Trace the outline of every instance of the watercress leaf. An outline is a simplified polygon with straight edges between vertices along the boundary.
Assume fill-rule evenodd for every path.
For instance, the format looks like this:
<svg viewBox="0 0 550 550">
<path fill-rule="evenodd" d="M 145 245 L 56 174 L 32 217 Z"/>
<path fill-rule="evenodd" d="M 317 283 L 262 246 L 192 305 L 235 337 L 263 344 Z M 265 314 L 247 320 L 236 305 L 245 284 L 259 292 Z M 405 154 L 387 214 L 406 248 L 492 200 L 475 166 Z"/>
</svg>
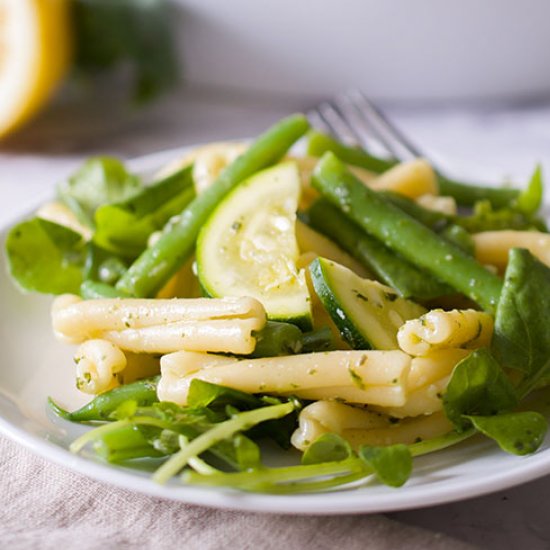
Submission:
<svg viewBox="0 0 550 550">
<path fill-rule="evenodd" d="M 345 460 L 351 457 L 353 453 L 351 447 L 347 441 L 337 434 L 331 433 L 326 433 L 317 438 L 306 450 L 302 456 L 302 464 L 315 464 Z"/>
<path fill-rule="evenodd" d="M 549 373 L 550 343 L 550 333 L 547 329 L 548 312 L 550 311 L 550 268 L 539 261 L 527 250 L 517 248 L 510 250 L 503 289 L 496 309 L 495 326 L 492 348 L 496 358 L 505 366 L 522 371 L 525 376 L 524 383 L 528 384 Z"/>
<path fill-rule="evenodd" d="M 241 391 L 203 381 L 198 379 L 193 379 L 190 385 L 187 401 L 189 407 L 209 407 L 214 406 L 224 408 L 228 405 L 232 405 L 238 408 L 257 408 L 265 405 L 259 398 Z"/>
<path fill-rule="evenodd" d="M 241 470 L 258 469 L 261 465 L 261 454 L 258 445 L 249 438 L 241 434 L 237 434 L 233 439 L 233 444 L 235 452 L 235 460 Z"/>
<path fill-rule="evenodd" d="M 463 415 L 489 415 L 513 408 L 518 403 L 514 388 L 496 361 L 487 349 L 480 349 L 475 351 L 458 363 L 454 370 L 443 398 L 443 404 L 446 415 L 460 432 L 469 427 L 470 423 Z"/>
<path fill-rule="evenodd" d="M 139 193 L 121 202 L 101 205 L 95 212 L 95 220 L 96 230 L 94 234 L 94 242 L 106 249 L 133 258 L 140 254 L 147 245 L 148 237 L 155 231 L 162 229 L 168 220 L 181 212 L 184 208 L 195 196 L 192 177 L 192 168 L 189 166 L 143 189 Z"/>
<path fill-rule="evenodd" d="M 359 450 L 359 455 L 374 471 L 379 480 L 385 484 L 392 487 L 401 487 L 409 478 L 412 471 L 412 456 L 407 446 L 402 444 L 398 444 L 386 447 L 362 446 Z"/>
<path fill-rule="evenodd" d="M 542 167 L 539 163 L 535 169 L 527 186 L 518 197 L 516 204 L 517 209 L 527 215 L 531 215 L 537 212 L 542 204 L 544 187 L 543 182 Z"/>
<path fill-rule="evenodd" d="M 495 440 L 501 448 L 506 452 L 517 455 L 524 455 L 532 453 L 536 451 L 542 443 L 548 427 L 546 419 L 538 412 L 527 411 L 501 414 L 494 416 L 468 416 L 468 418 L 476 428 L 485 435 Z"/>
<path fill-rule="evenodd" d="M 51 294 L 78 293 L 83 278 L 82 273 L 85 255 L 85 244 L 80 234 L 68 228 L 40 218 L 35 218 L 18 224 L 11 229 L 6 240 L 6 250 L 10 274 L 19 286 L 24 290 Z"/>
<path fill-rule="evenodd" d="M 142 185 L 138 177 L 128 173 L 124 165 L 120 160 L 110 157 L 94 157 L 87 160 L 79 170 L 58 186 L 58 196 L 75 214 L 81 222 L 94 228 L 94 215 L 97 208 L 103 204 L 122 201 L 133 195 L 141 189 Z"/>
</svg>

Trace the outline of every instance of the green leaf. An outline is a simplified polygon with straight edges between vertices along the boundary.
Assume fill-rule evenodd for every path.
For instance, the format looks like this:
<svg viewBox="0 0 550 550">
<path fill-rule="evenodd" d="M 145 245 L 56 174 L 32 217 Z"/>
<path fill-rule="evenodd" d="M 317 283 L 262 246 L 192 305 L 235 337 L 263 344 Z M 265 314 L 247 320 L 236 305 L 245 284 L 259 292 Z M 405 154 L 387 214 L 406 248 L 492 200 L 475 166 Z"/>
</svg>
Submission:
<svg viewBox="0 0 550 550">
<path fill-rule="evenodd" d="M 104 204 L 122 201 L 129 198 L 142 188 L 142 184 L 136 176 L 129 174 L 121 161 L 115 158 L 107 157 L 94 157 L 87 160 L 78 171 L 58 186 L 58 194 L 60 199 L 73 211 L 80 221 L 90 227 L 94 227 L 94 215 L 97 208 Z"/>
<path fill-rule="evenodd" d="M 489 415 L 513 408 L 518 403 L 514 388 L 498 364 L 487 349 L 480 349 L 475 351 L 458 363 L 454 370 L 443 398 L 443 404 L 446 415 L 456 427 L 459 432 L 469 428 L 469 421 L 463 418 L 463 415 Z"/>
<path fill-rule="evenodd" d="M 192 167 L 187 167 L 166 178 L 145 188 L 128 199 L 120 202 L 102 205 L 95 211 L 95 220 L 96 230 L 94 234 L 94 240 L 99 246 L 125 256 L 135 258 L 142 252 L 147 245 L 148 237 L 155 231 L 162 229 L 171 217 L 180 213 L 195 196 L 192 177 Z"/>
<path fill-rule="evenodd" d="M 489 200 L 482 200 L 475 203 L 474 210 L 472 214 L 468 216 L 453 216 L 453 222 L 462 227 L 471 233 L 486 231 L 501 230 L 530 230 L 534 229 L 546 232 L 547 230 L 545 222 L 540 218 L 536 216 L 532 213 L 528 214 L 516 207 L 507 207 L 498 209 L 494 209 Z"/>
<path fill-rule="evenodd" d="M 110 285 L 114 285 L 117 281 L 125 272 L 128 266 L 125 260 L 114 254 L 98 246 L 92 242 L 86 243 L 86 258 L 83 273 L 83 277 L 85 281 L 95 281 Z"/>
<path fill-rule="evenodd" d="M 496 441 L 502 449 L 506 452 L 517 455 L 526 455 L 535 452 L 543 442 L 547 429 L 547 421 L 540 413 L 528 411 L 529 412 L 521 412 L 501 414 L 494 416 L 469 416 L 467 417 L 480 432 Z"/>
<path fill-rule="evenodd" d="M 549 372 L 550 344 L 550 331 L 548 331 L 548 314 L 550 310 L 550 268 L 539 261 L 528 250 L 516 248 L 511 250 L 503 288 L 496 312 L 495 329 L 492 348 L 496 358 L 505 366 L 516 369 L 524 373 L 525 377 L 522 386 L 528 385 Z"/>
<path fill-rule="evenodd" d="M 35 218 L 18 224 L 11 229 L 6 240 L 6 250 L 10 274 L 23 290 L 40 292 L 49 294 L 78 293 L 82 279 L 82 270 L 84 263 L 85 253 L 84 242 L 80 234 L 65 227 L 40 218 Z"/>
<path fill-rule="evenodd" d="M 187 401 L 189 407 L 195 408 L 216 406 L 224 408 L 228 405 L 232 405 L 238 408 L 256 408 L 265 406 L 262 400 L 250 394 L 237 390 L 203 381 L 198 379 L 193 379 L 190 385 Z"/>
<path fill-rule="evenodd" d="M 123 64 L 133 69 L 134 80 L 133 93 L 134 99 L 138 102 L 149 101 L 178 82 L 179 70 L 175 44 L 174 17 L 167 0 L 73 0 L 73 8 L 76 49 L 75 63 L 78 70 L 84 73 L 93 73 L 117 68 Z"/>
<path fill-rule="evenodd" d="M 409 448 L 401 443 L 387 447 L 362 446 L 359 451 L 359 455 L 374 471 L 380 481 L 389 486 L 394 487 L 401 487 L 409 478 L 412 471 L 412 457 Z"/>
<path fill-rule="evenodd" d="M 515 207 L 520 211 L 527 215 L 535 214 L 539 209 L 542 203 L 544 190 L 542 170 L 542 166 L 539 163 L 536 167 L 526 188 L 519 196 Z"/>
<path fill-rule="evenodd" d="M 337 434 L 331 433 L 326 433 L 317 438 L 306 450 L 302 457 L 302 464 L 306 465 L 311 464 L 318 464 L 326 462 L 333 462 L 345 460 L 351 457 L 353 453 L 351 447 L 347 441 Z"/>
<path fill-rule="evenodd" d="M 233 443 L 235 452 L 235 460 L 241 470 L 246 471 L 244 470 L 256 469 L 261 466 L 261 454 L 258 445 L 249 438 L 241 434 L 237 434 L 233 439 Z"/>
</svg>

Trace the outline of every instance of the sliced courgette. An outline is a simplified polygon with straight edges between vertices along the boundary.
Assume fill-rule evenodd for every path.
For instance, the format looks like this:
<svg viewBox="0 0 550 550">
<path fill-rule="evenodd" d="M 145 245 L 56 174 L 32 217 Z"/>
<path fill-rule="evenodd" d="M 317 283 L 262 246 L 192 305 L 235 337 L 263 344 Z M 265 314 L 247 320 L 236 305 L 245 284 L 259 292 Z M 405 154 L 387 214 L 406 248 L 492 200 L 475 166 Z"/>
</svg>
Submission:
<svg viewBox="0 0 550 550">
<path fill-rule="evenodd" d="M 402 298 L 391 288 L 373 280 L 363 279 L 347 268 L 324 258 L 317 258 L 309 267 L 314 288 L 322 303 L 345 339 L 354 349 L 374 349 L 389 350 L 398 348 L 396 335 L 399 328 L 406 320 L 417 318 L 426 312 L 425 308 L 409 300 Z"/>
<path fill-rule="evenodd" d="M 299 174 L 295 163 L 287 162 L 257 173 L 241 184 L 224 199 L 211 215 L 199 235 L 196 252 L 198 277 L 205 292 L 214 297 L 231 296 L 252 296 L 262 302 L 270 319 L 293 323 L 306 330 L 311 327 L 311 307 L 304 271 L 297 268 L 296 264 L 299 254 L 295 233 L 296 213 L 301 187 Z"/>
</svg>

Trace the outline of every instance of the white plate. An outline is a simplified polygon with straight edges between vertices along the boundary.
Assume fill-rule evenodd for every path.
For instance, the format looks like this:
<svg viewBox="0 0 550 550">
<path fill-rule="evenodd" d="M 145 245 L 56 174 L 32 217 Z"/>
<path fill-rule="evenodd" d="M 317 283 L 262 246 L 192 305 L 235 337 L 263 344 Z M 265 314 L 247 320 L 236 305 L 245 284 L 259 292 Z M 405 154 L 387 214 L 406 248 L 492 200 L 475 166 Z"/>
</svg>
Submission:
<svg viewBox="0 0 550 550">
<path fill-rule="evenodd" d="M 3 255 L 0 260 L 0 347 L 2 351 L 0 369 L 0 431 L 40 455 L 90 477 L 132 490 L 160 497 L 215 507 L 255 511 L 300 514 L 335 514 L 403 510 L 459 500 L 507 488 L 550 473 L 550 436 L 546 439 L 541 449 L 534 455 L 521 458 L 507 455 L 486 439 L 474 439 L 442 452 L 415 459 L 414 475 L 402 489 L 393 489 L 373 483 L 354 490 L 337 490 L 330 493 L 288 496 L 252 494 L 223 489 L 201 488 L 171 484 L 163 487 L 152 482 L 146 473 L 104 464 L 89 457 L 74 456 L 68 450 L 68 444 L 86 428 L 56 418 L 47 410 L 46 399 L 48 395 L 69 408 L 77 407 L 85 401 L 75 389 L 70 347 L 57 342 L 52 335 L 49 317 L 50 298 L 36 295 L 23 295 L 13 286 L 6 273 L 5 259 Z M 132 169 L 147 173 L 179 153 L 170 151 L 137 159 Z M 1 235 L 2 244 L 5 238 L 5 230 Z"/>
</svg>

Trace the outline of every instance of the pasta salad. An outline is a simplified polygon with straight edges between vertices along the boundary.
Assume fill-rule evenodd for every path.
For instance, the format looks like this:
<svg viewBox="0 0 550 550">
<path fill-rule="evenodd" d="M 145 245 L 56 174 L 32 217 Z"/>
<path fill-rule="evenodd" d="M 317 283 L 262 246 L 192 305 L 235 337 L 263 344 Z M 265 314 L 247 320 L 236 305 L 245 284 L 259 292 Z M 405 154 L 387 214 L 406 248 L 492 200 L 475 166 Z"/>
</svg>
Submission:
<svg viewBox="0 0 550 550">
<path fill-rule="evenodd" d="M 90 403 L 69 413 L 50 396 L 51 410 L 68 421 L 87 423 L 91 428 L 70 446 L 76 454 L 86 448 L 109 463 L 152 467 L 154 480 L 162 484 L 178 478 L 188 483 L 273 493 L 313 492 L 376 479 L 397 488 L 409 479 L 415 456 L 435 452 L 478 434 L 494 439 L 503 451 L 522 456 L 537 451 L 548 429 L 545 416 L 525 406 L 525 397 L 550 383 L 550 332 L 545 323 L 550 304 L 550 237 L 539 214 L 543 192 L 540 166 L 524 190 L 469 185 L 441 177 L 423 158 L 404 163 L 376 157 L 361 148 L 349 147 L 311 129 L 302 114 L 283 119 L 251 143 L 215 143 L 200 147 L 165 167 L 149 181 L 130 173 L 117 158 L 93 157 L 59 187 L 56 200 L 41 207 L 34 217 L 12 227 L 5 244 L 11 276 L 22 290 L 54 294 L 51 313 L 54 336 L 74 346 L 76 390 L 90 395 Z M 300 458 L 293 466 L 271 467 L 261 458 L 265 439 Z M 295 154 L 297 142 L 305 143 L 307 154 Z"/>
</svg>

